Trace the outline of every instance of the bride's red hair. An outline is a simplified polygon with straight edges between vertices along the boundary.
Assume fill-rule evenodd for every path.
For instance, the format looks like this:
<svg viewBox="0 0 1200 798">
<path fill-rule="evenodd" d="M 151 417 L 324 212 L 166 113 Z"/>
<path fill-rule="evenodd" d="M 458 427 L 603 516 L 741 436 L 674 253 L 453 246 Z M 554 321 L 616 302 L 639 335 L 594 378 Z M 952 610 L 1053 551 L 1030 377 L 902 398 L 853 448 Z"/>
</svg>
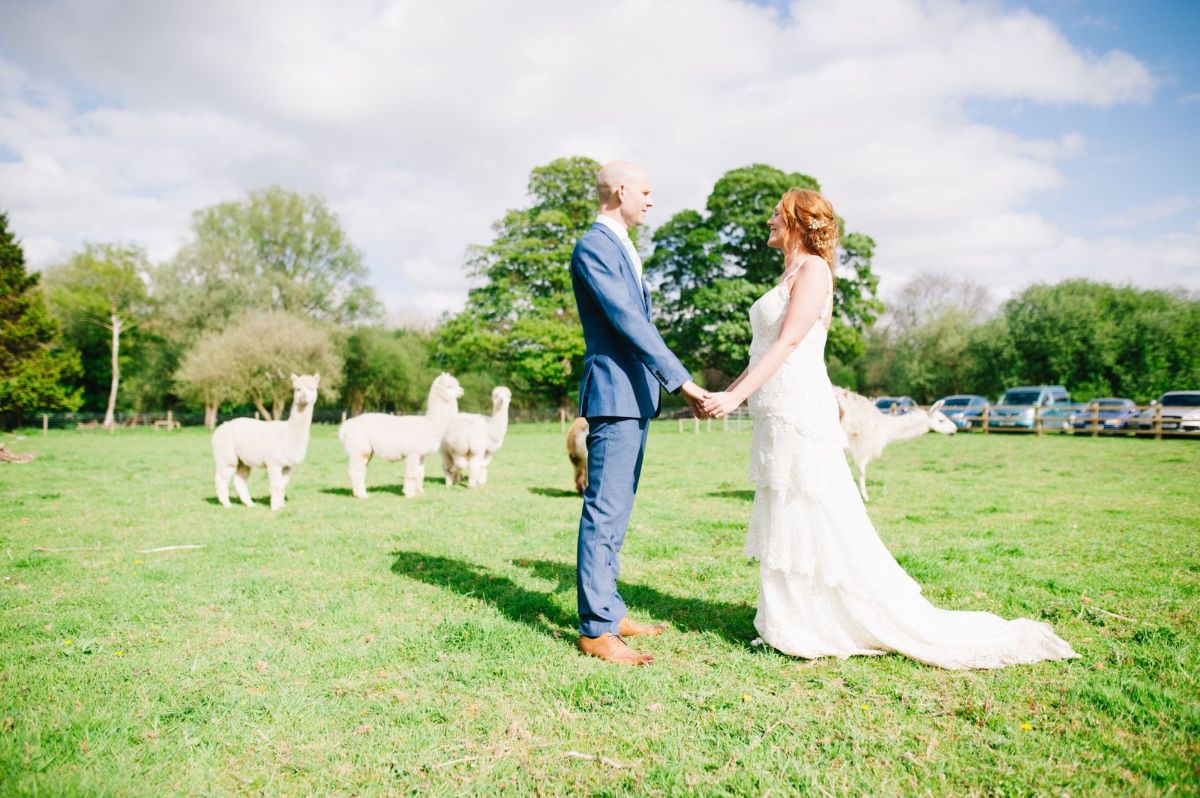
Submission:
<svg viewBox="0 0 1200 798">
<path fill-rule="evenodd" d="M 793 252 L 802 244 L 807 251 L 824 259 L 832 269 L 836 264 L 836 251 L 840 235 L 836 216 L 831 205 L 823 195 L 815 191 L 803 189 L 789 189 L 781 198 L 779 211 L 783 226 L 781 234 L 785 254 Z"/>
</svg>

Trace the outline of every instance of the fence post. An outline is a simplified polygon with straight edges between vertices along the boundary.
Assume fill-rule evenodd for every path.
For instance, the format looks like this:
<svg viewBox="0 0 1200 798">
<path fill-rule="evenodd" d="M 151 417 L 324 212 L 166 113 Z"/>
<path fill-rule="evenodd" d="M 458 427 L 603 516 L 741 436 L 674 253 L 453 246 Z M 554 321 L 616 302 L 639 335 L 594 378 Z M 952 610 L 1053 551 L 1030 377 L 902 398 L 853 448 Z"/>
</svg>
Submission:
<svg viewBox="0 0 1200 798">
<path fill-rule="evenodd" d="M 1099 405 L 1097 403 L 1093 405 L 1092 420 L 1092 437 L 1097 437 L 1099 432 Z"/>
<path fill-rule="evenodd" d="M 679 430 L 678 428 L 679 433 L 683 433 L 684 429 L 684 420 L 681 416 L 678 420 Z"/>
<path fill-rule="evenodd" d="M 42 430 L 43 434 L 47 434 L 48 430 L 48 414 L 44 413 L 42 415 Z"/>
<path fill-rule="evenodd" d="M 1154 436 L 1155 440 L 1162 440 L 1162 405 L 1160 404 L 1155 406 Z"/>
<path fill-rule="evenodd" d="M 699 434 L 700 426 L 700 422 L 699 418 L 693 417 L 693 434 Z"/>
<path fill-rule="evenodd" d="M 1035 405 L 1035 434 L 1040 437 L 1043 433 L 1043 429 L 1040 405 Z"/>
<path fill-rule="evenodd" d="M 728 432 L 728 415 L 722 417 L 722 432 Z"/>
<path fill-rule="evenodd" d="M 985 406 L 981 416 L 981 428 L 984 435 L 988 434 L 988 423 L 990 407 L 990 404 Z"/>
</svg>

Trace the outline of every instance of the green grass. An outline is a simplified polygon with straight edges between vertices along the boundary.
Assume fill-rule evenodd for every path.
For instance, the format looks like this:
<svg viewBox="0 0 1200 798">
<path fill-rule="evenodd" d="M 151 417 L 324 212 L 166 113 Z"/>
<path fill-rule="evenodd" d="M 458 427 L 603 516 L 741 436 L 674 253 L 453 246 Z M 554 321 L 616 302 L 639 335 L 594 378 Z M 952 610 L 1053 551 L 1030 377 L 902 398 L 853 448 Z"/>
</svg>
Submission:
<svg viewBox="0 0 1200 798">
<path fill-rule="evenodd" d="M 895 656 L 805 661 L 750 647 L 758 568 L 740 551 L 751 497 L 745 478 L 749 432 L 680 434 L 665 421 L 651 435 L 642 489 L 623 557 L 623 594 L 639 619 L 669 622 L 672 630 L 643 644 L 659 661 L 647 669 L 616 668 L 574 650 L 573 544 L 579 504 L 557 425 L 514 425 L 484 490 L 446 489 L 433 464 L 424 498 L 403 500 L 401 466 L 376 462 L 369 473 L 370 500 L 352 500 L 333 428 L 318 427 L 282 512 L 214 504 L 207 434 L 203 430 L 34 433 L 7 446 L 39 454 L 32 464 L 0 467 L 0 795 L 547 794 L 1110 795 L 1196 794 L 1200 786 L 1200 599 L 1200 445 L 1194 442 L 965 435 L 927 437 L 891 448 L 871 470 L 871 514 L 888 545 L 939 606 L 1045 619 L 1083 655 L 1079 660 L 983 672 L 945 672 Z M 204 543 L 203 549 L 143 555 L 138 549 Z M 265 502 L 266 475 L 256 470 L 251 491 Z"/>
</svg>

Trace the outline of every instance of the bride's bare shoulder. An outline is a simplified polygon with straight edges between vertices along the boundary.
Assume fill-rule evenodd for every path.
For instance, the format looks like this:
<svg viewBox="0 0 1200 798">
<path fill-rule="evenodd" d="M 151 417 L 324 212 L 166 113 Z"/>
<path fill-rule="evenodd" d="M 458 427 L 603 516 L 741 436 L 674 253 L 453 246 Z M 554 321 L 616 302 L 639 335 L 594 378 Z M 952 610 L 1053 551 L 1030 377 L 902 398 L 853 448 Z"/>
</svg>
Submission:
<svg viewBox="0 0 1200 798">
<path fill-rule="evenodd" d="M 822 258 L 816 255 L 807 257 L 796 266 L 794 273 L 789 282 L 789 294 L 793 294 L 800 285 L 802 290 L 819 286 L 824 288 L 828 271 L 828 266 Z"/>
</svg>

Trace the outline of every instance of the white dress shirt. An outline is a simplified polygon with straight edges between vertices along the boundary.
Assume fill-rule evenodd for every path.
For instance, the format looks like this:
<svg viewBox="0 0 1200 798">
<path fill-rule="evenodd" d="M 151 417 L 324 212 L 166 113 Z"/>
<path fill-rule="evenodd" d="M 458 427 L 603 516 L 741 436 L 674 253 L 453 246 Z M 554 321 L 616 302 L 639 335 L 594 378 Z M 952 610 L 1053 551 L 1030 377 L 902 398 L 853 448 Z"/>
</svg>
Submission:
<svg viewBox="0 0 1200 798">
<path fill-rule="evenodd" d="M 602 214 L 597 217 L 596 221 L 604 225 L 614 232 L 624 247 L 640 283 L 643 277 L 643 267 L 642 262 L 625 227 L 621 223 L 609 216 Z"/>
</svg>

